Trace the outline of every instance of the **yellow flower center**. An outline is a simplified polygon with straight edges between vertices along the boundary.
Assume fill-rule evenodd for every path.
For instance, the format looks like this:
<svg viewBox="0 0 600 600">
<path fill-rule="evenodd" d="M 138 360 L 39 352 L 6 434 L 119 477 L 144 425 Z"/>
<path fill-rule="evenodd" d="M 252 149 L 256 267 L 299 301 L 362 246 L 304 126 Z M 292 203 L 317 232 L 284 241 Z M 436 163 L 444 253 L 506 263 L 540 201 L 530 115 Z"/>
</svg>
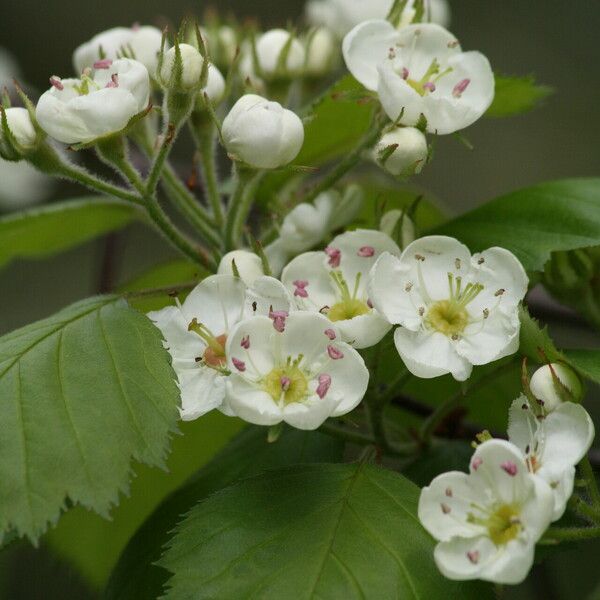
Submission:
<svg viewBox="0 0 600 600">
<path fill-rule="evenodd" d="M 334 322 L 349 319 L 369 313 L 371 310 L 367 304 L 361 300 L 355 298 L 351 298 L 337 303 L 332 306 L 327 313 L 327 317 Z"/>
<path fill-rule="evenodd" d="M 519 534 L 522 528 L 519 516 L 520 512 L 518 506 L 514 504 L 506 504 L 501 506 L 494 512 L 490 515 L 487 521 L 487 527 L 491 540 L 497 545 L 503 545 L 516 538 Z"/>
<path fill-rule="evenodd" d="M 457 335 L 463 332 L 469 321 L 469 316 L 464 306 L 451 300 L 443 300 L 436 302 L 429 307 L 425 320 L 427 326 L 447 336 Z"/>
<path fill-rule="evenodd" d="M 303 401 L 308 394 L 308 382 L 306 376 L 299 367 L 292 363 L 282 367 L 276 367 L 263 379 L 263 389 L 272 397 L 275 402 L 282 400 L 285 405 Z"/>
</svg>

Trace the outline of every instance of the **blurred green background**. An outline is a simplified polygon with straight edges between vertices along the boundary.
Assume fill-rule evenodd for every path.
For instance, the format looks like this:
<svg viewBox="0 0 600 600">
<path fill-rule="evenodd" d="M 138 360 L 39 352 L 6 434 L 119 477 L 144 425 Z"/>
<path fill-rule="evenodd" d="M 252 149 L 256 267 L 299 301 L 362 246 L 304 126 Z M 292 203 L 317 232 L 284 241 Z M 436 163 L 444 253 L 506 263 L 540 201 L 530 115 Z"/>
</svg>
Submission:
<svg viewBox="0 0 600 600">
<path fill-rule="evenodd" d="M 453 212 L 458 213 L 508 191 L 541 181 L 566 177 L 598 175 L 600 160 L 598 136 L 600 129 L 600 87 L 598 83 L 600 4 L 597 0 L 502 0 L 450 0 L 453 15 L 451 28 L 466 49 L 478 49 L 487 54 L 496 72 L 517 75 L 535 74 L 539 81 L 557 89 L 541 108 L 529 114 L 507 120 L 483 120 L 465 133 L 476 149 L 471 152 L 452 138 L 439 140 L 435 159 L 418 181 Z M 28 81 L 42 91 L 51 74 L 67 76 L 71 71 L 71 50 L 105 28 L 137 22 L 160 24 L 175 22 L 189 13 L 201 15 L 206 5 L 185 0 L 135 0 L 80 3 L 75 0 L 3 0 L 0 21 L 0 45 L 14 52 Z M 111 525 L 74 510 L 38 552 L 22 543 L 0 557 L 0 599 L 96 598 L 98 587 L 114 559 L 114 553 L 143 514 L 124 505 Z M 0 272 L 0 334 L 50 314 L 73 301 L 99 291 L 105 239 L 43 262 L 17 262 Z M 510 597 L 547 599 L 600 598 L 600 587 L 594 592 L 594 565 L 600 558 L 600 545 L 592 544 L 565 551 L 558 559 L 539 568 L 529 583 L 512 592 Z M 236 423 L 216 415 L 188 428 L 190 441 L 177 440 L 179 461 L 171 464 L 175 474 L 171 479 L 138 469 L 139 477 L 133 488 L 132 497 L 147 496 L 143 511 L 148 512 L 164 491 L 193 466 L 199 466 L 239 428 Z M 171 255 L 169 250 L 158 237 L 134 225 L 112 240 L 121 262 L 114 277 L 121 282 Z M 265 26 L 281 25 L 302 15 L 302 0 L 230 0 L 217 3 L 220 11 L 230 10 L 240 17 L 258 16 Z M 567 327 L 568 312 L 551 324 L 559 343 L 597 346 L 598 340 L 581 321 Z M 80 191 L 67 185 L 60 190 L 64 197 L 76 196 Z"/>
</svg>

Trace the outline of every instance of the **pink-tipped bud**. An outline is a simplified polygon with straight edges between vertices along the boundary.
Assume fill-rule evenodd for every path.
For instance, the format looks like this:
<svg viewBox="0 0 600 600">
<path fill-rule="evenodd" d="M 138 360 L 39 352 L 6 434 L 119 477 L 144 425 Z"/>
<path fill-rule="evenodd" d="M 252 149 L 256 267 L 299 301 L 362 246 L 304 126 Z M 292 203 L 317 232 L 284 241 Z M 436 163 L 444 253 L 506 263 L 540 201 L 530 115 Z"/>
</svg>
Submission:
<svg viewBox="0 0 600 600">
<path fill-rule="evenodd" d="M 97 70 L 102 69 L 108 69 L 112 66 L 113 62 L 111 59 L 103 59 L 93 63 L 93 68 Z"/>
<path fill-rule="evenodd" d="M 283 376 L 280 378 L 280 382 L 281 388 L 283 392 L 287 392 L 289 389 L 291 384 L 291 380 L 288 376 Z"/>
<path fill-rule="evenodd" d="M 329 258 L 328 263 L 331 267 L 335 268 L 339 267 L 341 260 L 341 252 L 339 249 L 331 247 L 326 247 L 324 251 Z"/>
<path fill-rule="evenodd" d="M 246 368 L 245 362 L 234 357 L 233 356 L 232 361 L 232 362 L 234 366 L 238 371 L 243 372 L 247 369 Z"/>
<path fill-rule="evenodd" d="M 423 85 L 423 87 L 424 89 L 429 91 L 430 92 L 434 92 L 436 89 L 436 87 L 434 83 L 432 82 L 428 82 Z"/>
<path fill-rule="evenodd" d="M 299 297 L 306 298 L 308 297 L 308 293 L 305 288 L 309 285 L 309 282 L 305 280 L 297 280 L 292 283 L 295 287 L 294 295 Z"/>
<path fill-rule="evenodd" d="M 510 461 L 506 461 L 500 464 L 501 467 L 506 473 L 512 477 L 514 477 L 517 473 L 517 466 L 514 462 Z"/>
<path fill-rule="evenodd" d="M 330 358 L 334 360 L 338 360 L 343 358 L 344 356 L 343 352 L 337 348 L 331 345 L 327 345 L 327 351 Z"/>
<path fill-rule="evenodd" d="M 51 76 L 49 80 L 50 84 L 55 88 L 60 91 L 64 90 L 64 86 L 60 78 L 55 76 Z"/>
<path fill-rule="evenodd" d="M 406 80 L 408 79 L 409 75 L 409 70 L 405 67 L 403 67 L 401 73 L 403 79 Z"/>
<path fill-rule="evenodd" d="M 471 81 L 470 79 L 466 78 L 457 83 L 454 88 L 452 94 L 455 98 L 460 98 L 465 91 L 469 85 Z"/>
<path fill-rule="evenodd" d="M 109 88 L 118 88 L 119 86 L 118 74 L 114 73 L 116 74 L 112 74 L 111 79 L 111 81 L 104 87 Z"/>
<path fill-rule="evenodd" d="M 247 335 L 243 337 L 240 343 L 240 346 L 246 350 L 250 348 L 250 339 L 249 335 Z"/>
<path fill-rule="evenodd" d="M 483 460 L 479 457 L 477 457 L 472 461 L 471 466 L 474 471 L 477 471 L 483 462 Z"/>
<path fill-rule="evenodd" d="M 331 385 L 331 379 L 330 375 L 326 374 L 321 374 L 318 378 L 318 386 L 316 390 L 316 393 L 322 400 L 327 393 Z"/>
<path fill-rule="evenodd" d="M 324 331 L 325 335 L 332 341 L 336 339 L 336 333 L 333 329 L 329 328 Z"/>
<path fill-rule="evenodd" d="M 357 255 L 361 257 L 373 257 L 375 253 L 375 249 L 371 246 L 363 246 L 358 250 Z"/>
</svg>

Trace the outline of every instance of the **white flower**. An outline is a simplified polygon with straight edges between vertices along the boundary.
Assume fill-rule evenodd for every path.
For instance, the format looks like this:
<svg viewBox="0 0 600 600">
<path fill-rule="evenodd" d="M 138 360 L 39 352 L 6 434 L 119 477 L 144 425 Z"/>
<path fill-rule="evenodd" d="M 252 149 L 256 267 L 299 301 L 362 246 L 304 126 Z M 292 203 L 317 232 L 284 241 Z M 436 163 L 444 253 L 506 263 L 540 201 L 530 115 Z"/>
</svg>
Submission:
<svg viewBox="0 0 600 600">
<path fill-rule="evenodd" d="M 245 250 L 235 250 L 225 254 L 221 260 L 218 267 L 217 274 L 234 275 L 233 264 L 234 263 L 242 280 L 246 285 L 251 286 L 257 278 L 263 276 L 264 272 L 262 262 L 259 256 L 252 252 Z"/>
<path fill-rule="evenodd" d="M 518 584 L 525 578 L 533 564 L 535 545 L 551 522 L 553 506 L 552 493 L 549 486 L 540 478 L 531 476 L 519 449 L 505 440 L 491 440 L 483 443 L 476 450 L 471 461 L 469 474 L 456 471 L 445 473 L 435 478 L 428 487 L 423 488 L 419 501 L 418 514 L 420 521 L 430 534 L 440 542 L 435 549 L 434 556 L 437 566 L 445 577 L 457 580 L 481 579 L 504 584 Z"/>
<path fill-rule="evenodd" d="M 378 162 L 391 174 L 397 176 L 411 175 L 420 173 L 428 158 L 428 148 L 426 138 L 420 130 L 410 127 L 401 127 L 384 134 L 374 148 L 373 153 L 374 160 Z M 387 151 L 391 151 L 384 160 L 381 154 Z"/>
<path fill-rule="evenodd" d="M 53 185 L 53 180 L 37 170 L 25 161 L 15 162 L 6 161 L 0 158 L 0 209 L 9 210 L 17 210 L 41 202 L 50 196 Z"/>
<path fill-rule="evenodd" d="M 559 406 L 566 400 L 579 401 L 582 396 L 582 386 L 578 376 L 571 368 L 564 364 L 560 363 L 552 363 L 538 368 L 532 375 L 530 383 L 530 390 L 537 399 L 542 401 L 546 412 L 550 412 Z M 555 376 L 559 382 L 555 382 Z M 565 387 L 561 389 L 560 385 Z"/>
<path fill-rule="evenodd" d="M 158 62 L 158 56 L 161 46 L 162 32 L 154 27 L 148 26 L 136 27 L 131 28 L 117 27 L 98 34 L 89 41 L 78 47 L 73 54 L 73 62 L 76 73 L 82 73 L 85 68 L 92 68 L 94 64 L 102 59 L 114 60 L 126 56 L 142 63 L 147 69 L 151 75 L 155 74 Z"/>
<path fill-rule="evenodd" d="M 80 79 L 60 79 L 56 77 L 51 78 L 52 87 L 42 95 L 37 104 L 36 115 L 39 125 L 51 136 L 64 143 L 70 144 L 91 142 L 99 138 L 120 132 L 126 127 L 131 119 L 142 112 L 148 107 L 150 86 L 148 72 L 144 65 L 132 59 L 120 59 L 113 62 L 107 59 L 99 64 L 92 77 L 85 75 Z"/>
<path fill-rule="evenodd" d="M 149 317 L 163 333 L 166 347 L 171 355 L 181 393 L 181 416 L 183 420 L 193 420 L 215 408 L 231 416 L 231 411 L 225 403 L 225 383 L 228 373 L 226 362 L 226 340 L 233 327 L 242 320 L 257 314 L 268 314 L 270 308 L 266 303 L 273 302 L 276 310 L 290 310 L 281 284 L 272 278 L 264 277 L 265 281 L 258 281 L 258 289 L 254 291 L 247 290 L 245 284 L 238 278 L 228 275 L 214 275 L 206 278 L 190 293 L 183 304 L 148 313 Z M 279 298 L 268 298 L 259 304 L 261 289 L 275 296 L 279 293 Z"/>
<path fill-rule="evenodd" d="M 527 291 L 528 279 L 522 265 L 514 255 L 506 249 L 495 247 L 472 256 L 465 246 L 453 238 L 442 236 L 429 236 L 414 241 L 403 252 L 400 258 L 387 254 L 382 255 L 371 272 L 369 294 L 374 307 L 392 323 L 403 326 L 396 329 L 394 338 L 397 350 L 411 373 L 421 378 L 433 378 L 450 372 L 458 381 L 466 380 L 471 374 L 472 366 L 486 364 L 516 352 L 518 348 L 520 325 L 517 307 Z"/>
<path fill-rule="evenodd" d="M 303 45 L 289 32 L 283 29 L 273 29 L 262 34 L 256 43 L 256 56 L 258 72 L 266 78 L 278 76 L 294 76 L 300 74 L 304 66 L 305 60 L 305 51 Z"/>
<path fill-rule="evenodd" d="M 247 94 L 237 101 L 223 121 L 222 133 L 226 148 L 229 154 L 251 166 L 260 169 L 274 169 L 290 163 L 298 154 L 304 141 L 304 130 L 302 122 L 295 113 L 282 107 L 279 103 L 269 101 L 257 95 Z"/>
<path fill-rule="evenodd" d="M 181 72 L 177 73 L 178 61 L 177 47 L 173 47 L 165 52 L 161 68 L 160 75 L 163 85 L 170 87 L 175 86 L 188 91 L 198 88 L 201 82 L 202 71 L 204 64 L 204 59 L 197 48 L 189 44 L 182 43 L 178 45 L 181 64 L 179 66 Z"/>
<path fill-rule="evenodd" d="M 275 425 L 283 421 L 296 428 L 310 430 L 318 428 L 328 417 L 345 415 L 357 406 L 366 392 L 369 374 L 361 357 L 354 349 L 332 337 L 335 330 L 326 318 L 318 314 L 298 312 L 284 313 L 276 312 L 269 317 L 259 316 L 241 322 L 231 332 L 226 344 L 227 362 L 231 374 L 227 381 L 227 401 L 236 415 L 249 422 L 261 425 Z"/>
<path fill-rule="evenodd" d="M 399 234 L 400 247 L 403 249 L 415 240 L 416 236 L 415 224 L 410 217 L 406 214 L 403 215 L 403 211 L 399 209 L 393 209 L 386 212 L 381 218 L 379 229 L 394 239 L 397 234 L 396 230 L 398 222 L 402 219 Z"/>
<path fill-rule="evenodd" d="M 384 110 L 393 121 L 403 125 L 414 126 L 423 114 L 427 121 L 427 131 L 438 134 L 448 134 L 469 126 L 482 116 L 491 105 L 494 95 L 494 76 L 488 60 L 483 54 L 475 51 L 463 52 L 457 40 L 450 32 L 435 24 L 426 24 L 411 25 L 397 32 L 389 22 L 382 20 L 371 20 L 360 24 L 344 37 L 343 52 L 347 67 L 357 80 L 370 90 L 377 91 Z"/>
<path fill-rule="evenodd" d="M 205 92 L 213 105 L 219 104 L 223 99 L 226 87 L 225 80 L 219 69 L 212 64 L 210 64 L 208 68 L 207 84 L 201 91 L 202 96 Z"/>
<path fill-rule="evenodd" d="M 327 74 L 331 69 L 339 53 L 337 40 L 329 29 L 325 27 L 319 27 L 308 37 L 306 47 L 305 73 L 311 76 L 321 76 Z"/>
<path fill-rule="evenodd" d="M 279 232 L 279 237 L 265 248 L 265 252 L 269 261 L 271 268 L 275 274 L 281 273 L 283 268 L 290 258 L 314 247 L 325 239 L 330 233 L 344 226 L 353 220 L 360 209 L 363 201 L 363 192 L 357 185 L 350 185 L 343 194 L 335 190 L 329 190 L 318 195 L 313 204 L 307 203 L 302 203 L 296 206 L 285 216 Z"/>
<path fill-rule="evenodd" d="M 305 8 L 309 22 L 315 25 L 325 25 L 335 32 L 340 38 L 361 22 L 372 19 L 385 19 L 393 5 L 393 0 L 310 0 Z M 426 20 L 445 26 L 449 24 L 450 12 L 447 0 L 429 0 L 426 4 Z M 414 0 L 408 0 L 401 19 L 400 27 L 410 24 L 415 16 L 414 5 Z"/>
<path fill-rule="evenodd" d="M 25 148 L 34 146 L 36 142 L 36 132 L 27 109 L 20 107 L 12 107 L 4 109 L 8 129 L 19 145 Z M 2 128 L 0 125 L 0 143 L 4 140 Z"/>
<path fill-rule="evenodd" d="M 373 230 L 358 230 L 338 235 L 323 252 L 310 252 L 302 254 L 291 261 L 283 271 L 281 281 L 293 297 L 299 309 L 321 313 L 337 326 L 342 335 L 342 339 L 357 348 L 366 348 L 379 342 L 390 329 L 391 325 L 378 311 L 373 309 L 369 299 L 367 285 L 370 270 L 382 252 L 390 252 L 400 254 L 398 247 L 386 234 Z"/>
<path fill-rule="evenodd" d="M 581 405 L 570 402 L 564 402 L 548 414 L 544 406 L 532 406 L 525 396 L 521 396 L 513 401 L 509 413 L 509 423 L 508 432 L 509 440 L 521 450 L 529 471 L 546 482 L 552 490 L 554 500 L 552 521 L 557 520 L 562 516 L 573 491 L 575 472 L 575 467 L 586 454 L 590 447 L 595 434 L 593 421 Z"/>
</svg>

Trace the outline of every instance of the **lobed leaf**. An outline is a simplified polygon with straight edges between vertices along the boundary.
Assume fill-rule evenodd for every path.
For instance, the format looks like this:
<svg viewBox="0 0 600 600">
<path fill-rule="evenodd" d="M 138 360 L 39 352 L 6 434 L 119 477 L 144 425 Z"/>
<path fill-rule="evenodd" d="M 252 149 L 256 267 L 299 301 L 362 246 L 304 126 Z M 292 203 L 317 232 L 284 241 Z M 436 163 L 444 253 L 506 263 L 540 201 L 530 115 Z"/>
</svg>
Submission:
<svg viewBox="0 0 600 600">
<path fill-rule="evenodd" d="M 487 117 L 497 118 L 513 116 L 528 112 L 535 108 L 545 99 L 554 93 L 554 89 L 548 86 L 537 84 L 533 76 L 516 77 L 495 75 L 495 96 L 492 104 L 486 113 Z"/>
<path fill-rule="evenodd" d="M 177 429 L 179 394 L 167 352 L 163 349 L 160 333 L 147 318 L 132 309 L 118 296 L 94 297 L 77 303 L 49 318 L 19 329 L 0 338 L 0 509 L 0 533 L 14 528 L 20 536 L 26 535 L 35 542 L 50 523 L 54 523 L 68 502 L 78 503 L 105 516 L 128 486 L 131 458 L 150 465 L 163 466 L 170 435 Z"/>
</svg>

